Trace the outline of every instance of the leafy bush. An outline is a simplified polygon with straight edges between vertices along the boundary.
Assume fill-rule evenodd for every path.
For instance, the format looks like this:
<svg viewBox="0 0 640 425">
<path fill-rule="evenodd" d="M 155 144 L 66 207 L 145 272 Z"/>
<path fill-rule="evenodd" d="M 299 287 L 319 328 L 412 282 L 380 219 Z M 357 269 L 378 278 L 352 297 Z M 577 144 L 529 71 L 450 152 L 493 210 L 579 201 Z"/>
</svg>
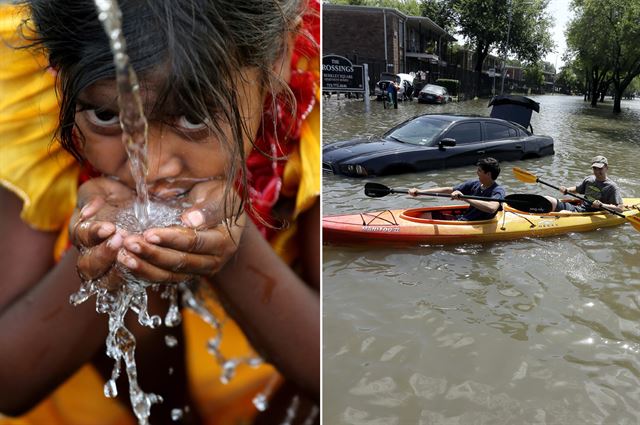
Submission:
<svg viewBox="0 0 640 425">
<path fill-rule="evenodd" d="M 438 79 L 435 83 L 435 84 L 442 86 L 446 88 L 450 95 L 455 96 L 459 94 L 460 81 L 459 80 L 449 79 Z"/>
</svg>

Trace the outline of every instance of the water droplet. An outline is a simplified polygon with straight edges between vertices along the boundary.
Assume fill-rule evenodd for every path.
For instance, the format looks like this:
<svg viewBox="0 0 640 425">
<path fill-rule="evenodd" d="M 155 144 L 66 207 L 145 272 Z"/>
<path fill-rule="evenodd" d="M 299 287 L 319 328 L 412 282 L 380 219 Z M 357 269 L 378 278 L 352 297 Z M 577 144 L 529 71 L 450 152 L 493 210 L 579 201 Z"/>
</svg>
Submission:
<svg viewBox="0 0 640 425">
<path fill-rule="evenodd" d="M 227 384 L 228 384 L 235 374 L 237 364 L 236 360 L 228 360 L 222 365 L 223 369 L 223 372 L 220 379 L 222 383 Z"/>
<path fill-rule="evenodd" d="M 85 291 L 81 290 L 70 296 L 69 300 L 72 305 L 76 306 L 86 301 L 91 295 L 91 294 Z"/>
<path fill-rule="evenodd" d="M 216 337 L 216 338 L 209 339 L 207 345 L 208 350 L 213 354 L 213 353 L 217 353 L 219 351 L 220 339 Z"/>
<path fill-rule="evenodd" d="M 175 408 L 171 410 L 171 418 L 173 421 L 177 421 L 183 418 L 184 414 L 183 410 L 181 409 Z"/>
<path fill-rule="evenodd" d="M 165 317 L 165 326 L 169 327 L 173 327 L 177 326 L 181 323 L 182 317 L 177 304 L 173 304 L 176 301 L 172 300 L 172 304 L 170 307 Z"/>
<path fill-rule="evenodd" d="M 105 383 L 105 384 L 103 389 L 105 397 L 109 398 L 113 398 L 117 397 L 118 393 L 117 387 L 115 382 L 112 378 Z"/>
<path fill-rule="evenodd" d="M 150 326 L 151 328 L 155 328 L 159 327 L 162 323 L 162 320 L 159 315 L 155 315 L 150 318 Z"/>
<path fill-rule="evenodd" d="M 178 343 L 178 341 L 176 337 L 172 335 L 165 335 L 165 344 L 169 347 L 175 347 Z"/>
<path fill-rule="evenodd" d="M 252 401 L 254 405 L 258 411 L 263 412 L 267 409 L 268 405 L 268 401 L 266 396 L 264 393 L 260 393 L 254 397 Z"/>
<path fill-rule="evenodd" d="M 252 367 L 258 367 L 264 363 L 263 359 L 259 357 L 251 357 L 247 362 L 248 365 Z"/>
</svg>

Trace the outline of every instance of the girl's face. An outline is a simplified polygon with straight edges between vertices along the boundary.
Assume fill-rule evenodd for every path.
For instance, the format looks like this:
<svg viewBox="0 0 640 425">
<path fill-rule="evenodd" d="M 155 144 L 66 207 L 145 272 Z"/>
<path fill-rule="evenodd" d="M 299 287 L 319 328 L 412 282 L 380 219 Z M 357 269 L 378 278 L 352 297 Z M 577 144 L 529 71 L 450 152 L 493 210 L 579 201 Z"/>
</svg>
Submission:
<svg viewBox="0 0 640 425">
<path fill-rule="evenodd" d="M 229 123 L 220 123 L 225 141 L 220 139 L 203 123 L 189 117 L 188 111 L 176 111 L 169 105 L 163 105 L 161 116 L 148 116 L 148 143 L 147 147 L 148 163 L 147 186 L 152 197 L 169 198 L 185 194 L 199 181 L 214 179 L 226 179 L 230 163 L 239 159 L 231 158 L 228 143 L 234 143 Z M 102 80 L 88 87 L 79 95 L 75 124 L 84 137 L 84 144 L 81 148 L 85 158 L 95 169 L 105 175 L 114 177 L 133 189 L 135 185 L 122 139 L 122 132 L 118 118 L 117 93 L 115 80 Z M 250 151 L 252 138 L 256 135 L 261 121 L 264 93 L 260 86 L 258 69 L 244 69 L 234 85 L 237 89 L 238 108 L 245 128 L 243 139 L 245 154 Z M 141 85 L 140 93 L 145 111 L 150 111 L 155 104 L 156 94 L 153 80 Z"/>
</svg>

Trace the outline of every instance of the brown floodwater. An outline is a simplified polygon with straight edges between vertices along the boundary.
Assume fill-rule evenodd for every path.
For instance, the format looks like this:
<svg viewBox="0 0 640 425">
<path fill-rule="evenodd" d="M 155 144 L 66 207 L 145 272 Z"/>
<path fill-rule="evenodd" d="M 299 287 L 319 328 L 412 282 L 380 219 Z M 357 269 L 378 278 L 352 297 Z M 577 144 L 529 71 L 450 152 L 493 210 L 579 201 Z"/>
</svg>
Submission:
<svg viewBox="0 0 640 425">
<path fill-rule="evenodd" d="M 627 223 L 618 227 L 552 237 L 483 244 L 379 249 L 327 246 L 323 247 L 323 421 L 327 424 L 635 424 L 640 422 L 640 233 Z M 548 187 L 520 182 L 510 172 L 512 166 L 523 167 L 549 182 L 571 187 L 591 173 L 590 159 L 598 153 L 609 157 L 610 175 L 620 186 L 624 197 L 640 197 L 640 100 L 622 102 L 623 113 L 615 117 L 611 112 L 612 100 L 593 109 L 579 97 L 540 96 L 541 111 L 532 118 L 533 131 L 555 138 L 555 156 L 504 164 L 499 180 L 509 193 L 558 194 Z M 368 113 L 361 101 L 326 99 L 323 109 L 323 143 L 381 133 L 394 124 L 419 113 L 439 111 L 488 115 L 487 100 L 461 102 L 440 106 L 405 103 L 396 110 L 384 110 L 379 102 L 372 102 Z M 450 203 L 436 198 L 410 198 L 400 195 L 369 199 L 362 194 L 365 180 L 323 175 L 323 215 Z M 475 177 L 475 166 L 371 179 L 393 188 L 446 186 Z"/>
</svg>

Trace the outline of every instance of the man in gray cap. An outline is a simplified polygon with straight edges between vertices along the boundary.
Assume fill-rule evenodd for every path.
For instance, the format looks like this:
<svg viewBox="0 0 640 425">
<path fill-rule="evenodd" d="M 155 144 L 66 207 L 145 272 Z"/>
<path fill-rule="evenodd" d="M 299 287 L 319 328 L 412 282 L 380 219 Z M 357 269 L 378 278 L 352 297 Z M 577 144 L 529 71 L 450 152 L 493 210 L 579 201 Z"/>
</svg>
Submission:
<svg viewBox="0 0 640 425">
<path fill-rule="evenodd" d="M 603 207 L 619 212 L 623 212 L 623 202 L 620 190 L 616 183 L 611 180 L 607 177 L 608 167 L 608 161 L 606 157 L 600 155 L 595 157 L 591 160 L 593 175 L 587 177 L 578 185 L 571 187 L 560 186 L 560 191 L 564 194 L 570 192 L 584 195 L 586 199 L 592 201 L 591 206 L 584 203 L 578 204 L 574 204 L 557 199 L 553 197 L 545 196 L 551 203 L 554 211 L 585 212 L 595 211 Z"/>
</svg>

